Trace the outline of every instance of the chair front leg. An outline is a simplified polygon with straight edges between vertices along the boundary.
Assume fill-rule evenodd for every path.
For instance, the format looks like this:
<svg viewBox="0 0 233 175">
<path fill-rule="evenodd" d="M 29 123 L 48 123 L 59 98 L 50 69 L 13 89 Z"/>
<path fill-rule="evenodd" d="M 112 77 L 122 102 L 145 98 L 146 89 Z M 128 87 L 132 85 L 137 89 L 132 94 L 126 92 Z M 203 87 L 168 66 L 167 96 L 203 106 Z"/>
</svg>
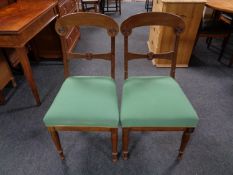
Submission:
<svg viewBox="0 0 233 175">
<path fill-rule="evenodd" d="M 117 161 L 118 157 L 118 153 L 117 149 L 118 145 L 118 129 L 116 128 L 112 128 L 111 131 L 111 135 L 112 149 L 112 161 L 115 162 Z"/>
<path fill-rule="evenodd" d="M 129 134 L 129 129 L 127 128 L 123 128 L 122 130 L 123 134 L 122 138 L 123 150 L 123 159 L 126 160 L 128 159 L 128 148 Z"/>
<path fill-rule="evenodd" d="M 193 133 L 194 129 L 195 128 L 188 128 L 183 132 L 182 139 L 179 151 L 178 159 L 182 159 L 184 152 L 184 151 L 189 140 L 192 133 Z"/>
<path fill-rule="evenodd" d="M 53 141 L 59 154 L 61 159 L 64 160 L 65 159 L 62 148 L 60 142 L 59 136 L 58 133 L 54 127 L 48 127 L 48 131 L 49 131 Z"/>
</svg>

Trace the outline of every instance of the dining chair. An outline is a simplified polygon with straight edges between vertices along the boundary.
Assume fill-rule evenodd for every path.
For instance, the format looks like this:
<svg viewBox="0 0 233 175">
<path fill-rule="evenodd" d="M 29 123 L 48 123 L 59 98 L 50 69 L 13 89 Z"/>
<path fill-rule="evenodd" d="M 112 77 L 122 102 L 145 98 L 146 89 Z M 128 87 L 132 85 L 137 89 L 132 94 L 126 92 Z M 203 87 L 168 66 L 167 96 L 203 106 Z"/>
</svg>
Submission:
<svg viewBox="0 0 233 175">
<path fill-rule="evenodd" d="M 153 1 L 149 0 L 146 0 L 145 3 L 145 8 L 147 11 L 148 12 L 152 10 L 153 5 Z"/>
<path fill-rule="evenodd" d="M 125 20 L 121 25 L 121 31 L 124 36 L 124 75 L 125 81 L 123 87 L 122 99 L 120 115 L 120 119 L 122 127 L 123 157 L 124 160 L 128 159 L 128 152 L 129 136 L 130 132 L 145 131 L 182 131 L 183 134 L 178 156 L 181 160 L 185 148 L 195 127 L 197 126 L 198 120 L 198 116 L 187 98 L 175 79 L 176 60 L 179 43 L 179 39 L 182 32 L 184 31 L 185 25 L 184 21 L 179 17 L 173 14 L 157 12 L 153 12 L 149 13 L 143 13 L 132 16 Z M 145 54 L 143 53 L 130 52 L 128 46 L 128 39 L 134 28 L 145 26 L 152 26 L 156 25 L 164 27 L 170 27 L 174 32 L 174 46 L 171 51 L 160 53 L 156 53 L 150 52 Z M 140 76 L 128 77 L 128 62 L 132 60 L 137 60 L 144 58 L 150 60 L 159 58 L 160 59 L 168 59 L 172 62 L 171 67 L 170 76 Z"/>
<path fill-rule="evenodd" d="M 11 70 L 5 57 L 4 56 L 3 52 L 2 54 L 2 49 L 0 49 L 0 105 L 6 104 L 5 103 L 6 101 L 4 96 L 3 93 L 4 88 L 9 84 L 10 81 L 15 88 L 17 85 L 14 77 Z"/>
<path fill-rule="evenodd" d="M 118 24 L 110 17 L 97 13 L 78 12 L 78 13 L 69 14 L 58 19 L 55 26 L 57 32 L 61 38 L 62 49 L 63 53 L 64 73 L 66 78 L 58 93 L 43 120 L 51 135 L 52 139 L 61 158 L 64 159 L 63 151 L 60 142 L 58 131 L 83 131 L 106 132 L 111 132 L 112 152 L 112 160 L 117 161 L 118 126 L 119 120 L 119 114 L 118 105 L 115 82 L 114 83 L 115 73 L 115 37 L 119 31 Z M 66 40 L 65 37 L 70 28 L 75 26 L 85 26 L 102 28 L 106 30 L 111 39 L 111 51 L 106 53 L 84 53 L 72 52 L 72 50 L 67 50 Z M 69 76 L 69 68 L 68 64 L 70 59 L 85 59 L 89 60 L 94 59 L 101 59 L 111 61 L 111 77 L 105 76 Z"/>
<path fill-rule="evenodd" d="M 111 12 L 119 12 L 120 16 L 121 14 L 121 1 L 123 0 L 101 0 L 102 5 L 103 9 L 103 13 L 109 12 L 113 13 Z"/>
<path fill-rule="evenodd" d="M 231 25 L 220 19 L 212 18 L 214 19 L 202 19 L 196 39 L 194 47 L 195 47 L 197 42 L 200 37 L 205 37 L 206 39 L 207 47 L 208 49 L 211 45 L 213 37 L 214 38 L 218 38 L 223 39 L 220 52 L 218 59 L 218 61 L 220 61 L 222 57 L 225 50 L 225 48 L 230 38 L 232 31 L 233 33 L 233 28 Z"/>
<path fill-rule="evenodd" d="M 91 11 L 89 10 L 94 10 L 94 12 L 101 12 L 102 10 L 100 4 L 101 3 L 100 0 L 81 0 L 82 10 L 84 12 Z"/>
</svg>

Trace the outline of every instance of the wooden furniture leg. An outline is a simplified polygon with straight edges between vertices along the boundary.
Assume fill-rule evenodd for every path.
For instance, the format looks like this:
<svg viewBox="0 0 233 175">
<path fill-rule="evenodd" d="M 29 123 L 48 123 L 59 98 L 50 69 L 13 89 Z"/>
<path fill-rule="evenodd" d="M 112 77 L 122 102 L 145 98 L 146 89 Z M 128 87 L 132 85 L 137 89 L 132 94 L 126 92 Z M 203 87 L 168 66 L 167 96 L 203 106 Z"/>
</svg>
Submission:
<svg viewBox="0 0 233 175">
<path fill-rule="evenodd" d="M 224 39 L 221 47 L 221 51 L 219 56 L 218 61 L 221 61 L 221 59 L 223 55 L 225 48 L 230 38 L 231 34 L 230 34 L 225 38 Z"/>
<path fill-rule="evenodd" d="M 111 130 L 111 134 L 112 148 L 112 161 L 115 162 L 117 161 L 118 157 L 118 153 L 117 149 L 118 143 L 118 130 L 115 128 Z"/>
<path fill-rule="evenodd" d="M 53 141 L 59 154 L 61 159 L 64 160 L 65 159 L 61 145 L 58 133 L 55 129 L 54 127 L 48 127 L 48 130 L 50 133 Z"/>
<path fill-rule="evenodd" d="M 128 148 L 129 134 L 129 129 L 127 128 L 123 128 L 122 130 L 123 134 L 122 138 L 123 150 L 123 159 L 126 160 L 128 159 Z"/>
<path fill-rule="evenodd" d="M 1 89 L 0 91 L 0 105 L 4 104 L 5 103 L 5 99 L 3 95 L 3 91 Z"/>
<path fill-rule="evenodd" d="M 179 151 L 178 159 L 182 159 L 182 157 L 184 153 L 184 151 L 189 140 L 192 133 L 193 133 L 194 129 L 195 128 L 187 128 L 184 132 L 183 134 L 181 143 Z"/>
<path fill-rule="evenodd" d="M 228 66 L 231 67 L 233 64 L 233 56 L 230 61 Z"/>
<path fill-rule="evenodd" d="M 17 86 L 16 82 L 14 78 L 12 78 L 11 83 L 12 81 L 12 86 L 15 88 Z"/>
<path fill-rule="evenodd" d="M 33 94 L 36 101 L 37 105 L 40 105 L 41 104 L 39 95 L 35 82 L 33 78 L 31 67 L 29 62 L 28 57 L 26 52 L 25 47 L 21 47 L 23 48 L 16 48 L 16 51 L 19 56 L 20 60 L 20 62 L 22 66 L 24 73 L 25 76 L 28 82 Z"/>
</svg>

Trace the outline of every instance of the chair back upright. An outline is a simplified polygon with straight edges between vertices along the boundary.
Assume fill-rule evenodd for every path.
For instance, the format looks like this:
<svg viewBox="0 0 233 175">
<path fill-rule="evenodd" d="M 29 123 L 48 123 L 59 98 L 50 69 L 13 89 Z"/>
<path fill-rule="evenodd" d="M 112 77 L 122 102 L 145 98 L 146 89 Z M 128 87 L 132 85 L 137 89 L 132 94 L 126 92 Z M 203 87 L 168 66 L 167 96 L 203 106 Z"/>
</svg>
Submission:
<svg viewBox="0 0 233 175">
<path fill-rule="evenodd" d="M 68 61 L 71 59 L 85 59 L 89 60 L 94 59 L 102 59 L 111 61 L 111 76 L 114 80 L 115 76 L 115 36 L 119 33 L 119 29 L 118 25 L 112 18 L 102 14 L 97 13 L 85 12 L 77 12 L 79 13 L 74 13 L 63 16 L 56 21 L 55 29 L 60 36 L 61 40 L 63 56 L 64 70 L 65 77 L 66 79 L 69 75 L 69 70 Z M 66 40 L 67 33 L 68 33 L 70 28 L 74 27 L 76 26 L 89 26 L 102 28 L 106 29 L 108 34 L 111 38 L 111 51 L 107 53 L 75 53 L 70 50 L 67 49 Z"/>
<path fill-rule="evenodd" d="M 171 60 L 171 67 L 170 76 L 174 78 L 175 78 L 176 60 L 179 41 L 180 35 L 184 30 L 185 26 L 184 22 L 179 16 L 168 13 L 158 12 L 151 12 L 149 13 L 141 13 L 130 17 L 124 21 L 121 25 L 121 31 L 124 36 L 124 78 L 127 79 L 128 77 L 128 61 L 132 60 L 137 59 L 147 58 L 148 60 L 157 59 L 155 58 L 163 59 L 167 59 Z M 169 51 L 170 52 L 156 53 L 150 52 L 146 54 L 129 52 L 128 49 L 128 38 L 131 34 L 133 29 L 137 27 L 148 26 L 157 26 L 165 26 L 170 27 L 174 29 L 175 38 L 173 50 Z"/>
</svg>

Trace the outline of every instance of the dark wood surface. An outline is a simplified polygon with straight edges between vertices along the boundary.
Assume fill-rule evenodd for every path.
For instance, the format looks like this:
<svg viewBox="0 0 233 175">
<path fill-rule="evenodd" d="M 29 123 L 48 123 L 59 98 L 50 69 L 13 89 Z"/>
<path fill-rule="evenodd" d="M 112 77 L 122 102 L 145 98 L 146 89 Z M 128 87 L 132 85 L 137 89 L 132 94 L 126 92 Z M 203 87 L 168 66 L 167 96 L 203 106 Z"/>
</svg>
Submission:
<svg viewBox="0 0 233 175">
<path fill-rule="evenodd" d="M 15 3 L 9 5 L 5 7 L 0 10 L 0 19 L 1 23 L 0 28 L 0 34 L 12 34 L 19 33 L 30 25 L 36 21 L 44 14 L 56 5 L 58 3 L 54 0 L 41 0 L 34 2 L 36 1 L 30 0 L 19 0 Z"/>
<path fill-rule="evenodd" d="M 62 51 L 60 41 L 60 39 L 55 30 L 55 21 L 52 21 L 48 26 L 44 28 L 41 32 L 34 37 L 30 44 L 32 47 L 34 58 L 39 61 L 48 60 L 62 60 Z M 57 11 L 59 16 L 63 16 L 67 14 L 77 12 L 79 9 L 79 1 L 77 0 L 58 0 Z M 79 27 L 75 26 L 68 31 L 66 36 L 66 40 L 67 48 L 70 50 L 72 50 L 79 39 L 80 36 Z"/>
<path fill-rule="evenodd" d="M 26 43 L 30 40 L 44 28 L 52 21 L 57 17 L 56 9 L 57 1 L 51 0 L 42 0 L 38 1 L 30 0 L 18 0 L 17 3 L 14 3 L 5 7 L 1 8 L 0 13 L 0 23 L 2 24 L 0 27 L 0 47 L 5 48 L 15 48 L 15 51 L 23 68 L 24 74 L 28 82 L 33 94 L 36 101 L 37 105 L 40 105 L 40 99 L 36 84 L 33 78 L 31 67 L 28 59 L 27 52 L 25 47 Z"/>
</svg>

